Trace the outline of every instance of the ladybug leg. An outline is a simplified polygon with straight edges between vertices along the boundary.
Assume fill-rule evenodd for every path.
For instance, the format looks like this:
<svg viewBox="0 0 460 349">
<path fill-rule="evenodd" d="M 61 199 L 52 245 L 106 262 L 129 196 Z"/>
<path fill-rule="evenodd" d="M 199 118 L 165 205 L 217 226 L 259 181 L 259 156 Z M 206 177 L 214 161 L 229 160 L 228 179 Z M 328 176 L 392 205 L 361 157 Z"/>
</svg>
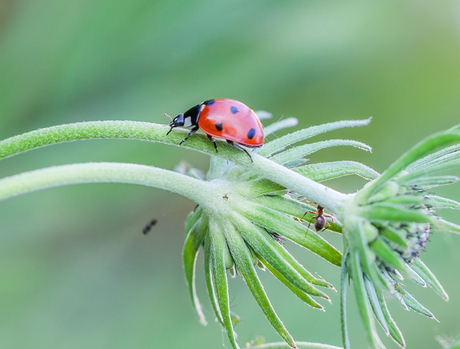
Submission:
<svg viewBox="0 0 460 349">
<path fill-rule="evenodd" d="M 233 142 L 234 141 L 227 140 L 228 143 L 245 152 L 249 157 L 251 161 L 252 162 L 253 162 L 252 158 L 248 151 L 244 148 L 238 144 Z"/>
<path fill-rule="evenodd" d="M 215 148 L 217 154 L 218 152 L 216 141 L 211 137 L 213 136 L 208 135 L 208 140 L 212 141 L 214 144 L 214 146 Z"/>
<path fill-rule="evenodd" d="M 185 142 L 188 138 L 196 132 L 198 131 L 199 127 L 197 126 L 193 128 L 192 128 L 188 134 L 187 137 L 182 140 L 179 144 L 180 145 Z"/>
</svg>

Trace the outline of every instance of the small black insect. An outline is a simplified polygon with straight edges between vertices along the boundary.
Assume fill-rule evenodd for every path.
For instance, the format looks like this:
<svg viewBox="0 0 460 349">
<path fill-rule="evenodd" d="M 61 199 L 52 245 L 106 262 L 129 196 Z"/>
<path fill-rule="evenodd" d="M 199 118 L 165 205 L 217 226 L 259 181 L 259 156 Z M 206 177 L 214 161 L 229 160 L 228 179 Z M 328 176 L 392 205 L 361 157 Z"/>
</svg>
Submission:
<svg viewBox="0 0 460 349">
<path fill-rule="evenodd" d="M 152 219 L 143 229 L 143 234 L 146 235 L 157 222 L 157 219 Z"/>
<path fill-rule="evenodd" d="M 315 224 L 314 222 L 315 229 L 317 232 L 321 230 L 326 230 L 325 226 L 329 227 L 330 226 L 325 217 L 329 217 L 332 219 L 332 223 L 334 223 L 333 217 L 329 215 L 324 214 L 324 207 L 319 205 L 317 206 L 317 210 L 316 212 L 312 211 L 307 211 L 302 218 L 308 213 L 312 213 L 316 215 L 315 216 L 311 218 L 311 219 L 308 226 L 308 230 L 313 220 L 314 218 L 315 220 Z"/>
</svg>

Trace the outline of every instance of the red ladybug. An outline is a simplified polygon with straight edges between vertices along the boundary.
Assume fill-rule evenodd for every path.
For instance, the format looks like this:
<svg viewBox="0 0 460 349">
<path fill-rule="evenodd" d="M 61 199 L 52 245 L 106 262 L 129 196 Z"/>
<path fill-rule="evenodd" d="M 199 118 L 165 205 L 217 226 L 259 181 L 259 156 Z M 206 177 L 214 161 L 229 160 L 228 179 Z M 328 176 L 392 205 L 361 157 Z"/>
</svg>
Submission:
<svg viewBox="0 0 460 349">
<path fill-rule="evenodd" d="M 214 145 L 217 153 L 217 145 L 213 137 L 225 139 L 229 143 L 246 152 L 252 161 L 250 154 L 243 148 L 239 144 L 252 148 L 262 147 L 264 140 L 263 126 L 254 111 L 244 104 L 235 100 L 224 98 L 217 98 L 205 101 L 191 108 L 184 113 L 179 114 L 174 117 L 169 125 L 172 128 L 168 131 L 167 135 L 171 132 L 174 127 L 182 126 L 189 127 L 193 126 L 186 138 L 181 141 L 179 145 L 184 142 L 199 129 L 203 131 L 208 135 L 208 139 L 214 142 Z"/>
</svg>

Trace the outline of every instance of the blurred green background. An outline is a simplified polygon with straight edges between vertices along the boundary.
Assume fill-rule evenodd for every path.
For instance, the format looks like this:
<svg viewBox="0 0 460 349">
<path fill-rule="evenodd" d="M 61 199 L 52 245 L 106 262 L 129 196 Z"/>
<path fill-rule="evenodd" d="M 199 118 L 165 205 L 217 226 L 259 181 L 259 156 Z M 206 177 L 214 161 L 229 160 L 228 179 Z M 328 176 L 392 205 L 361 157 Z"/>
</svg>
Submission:
<svg viewBox="0 0 460 349">
<path fill-rule="evenodd" d="M 302 127 L 336 120 L 375 117 L 366 128 L 342 130 L 323 137 L 354 138 L 373 146 L 372 154 L 353 149 L 325 150 L 310 158 L 314 161 L 357 160 L 381 171 L 419 139 L 460 122 L 460 6 L 458 1 L 289 1 L 261 0 L 242 1 L 114 0 L 1 0 L 0 5 L 0 139 L 46 126 L 80 121 L 122 119 L 168 123 L 163 113 L 174 115 L 208 98 L 225 97 L 241 100 L 256 110 L 268 110 L 276 119 L 295 115 Z M 184 198 L 160 190 L 119 184 L 101 184 L 55 188 L 0 202 L 0 348 L 221 348 L 228 343 L 212 316 L 204 286 L 201 257 L 198 262 L 198 287 L 210 325 L 203 327 L 198 322 L 187 293 L 181 263 L 181 251 L 184 237 L 183 220 L 195 204 Z M 433 311 L 440 323 L 403 310 L 396 301 L 389 302 L 393 315 L 405 335 L 408 348 L 440 348 L 435 337 L 451 338 L 460 332 L 459 236 L 433 235 L 423 259 L 436 274 L 452 299 L 446 303 L 431 290 L 408 284 L 409 290 Z M 0 177 L 52 165 L 92 161 L 136 162 L 171 169 L 183 159 L 205 171 L 209 162 L 208 156 L 164 145 L 118 140 L 98 140 L 63 144 L 28 152 L 1 162 Z M 341 345 L 339 326 L 338 295 L 331 294 L 333 305 L 326 304 L 326 314 L 312 309 L 302 303 L 267 273 L 260 274 L 272 302 L 295 339 Z M 236 328 L 241 346 L 262 334 L 269 341 L 279 341 L 240 278 L 231 280 L 232 310 L 245 319 Z M 298 248 L 288 245 L 307 267 L 339 286 L 339 269 Z M 352 347 L 367 348 L 353 298 L 349 299 Z M 347 178 L 327 183 L 340 190 L 351 193 L 365 183 L 358 178 Z M 440 194 L 460 201 L 460 184 L 435 191 Z M 142 236 L 142 227 L 153 217 L 160 221 L 148 236 Z M 442 215 L 460 225 L 458 213 L 445 211 Z M 325 232 L 325 237 L 340 247 L 341 238 Z"/>
</svg>

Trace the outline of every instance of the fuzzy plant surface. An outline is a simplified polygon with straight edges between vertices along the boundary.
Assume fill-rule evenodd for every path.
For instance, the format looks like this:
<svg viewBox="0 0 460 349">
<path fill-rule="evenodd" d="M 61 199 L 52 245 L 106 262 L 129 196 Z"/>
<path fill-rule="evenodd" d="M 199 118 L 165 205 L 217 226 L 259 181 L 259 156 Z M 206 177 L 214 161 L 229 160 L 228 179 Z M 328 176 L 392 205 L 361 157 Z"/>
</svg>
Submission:
<svg viewBox="0 0 460 349">
<path fill-rule="evenodd" d="M 458 202 L 427 193 L 430 188 L 455 182 L 458 177 L 433 175 L 438 171 L 455 168 L 460 162 L 460 126 L 438 133 L 416 145 L 380 175 L 372 169 L 358 162 L 343 161 L 309 164 L 306 157 L 319 150 L 336 146 L 351 146 L 369 151 L 370 147 L 358 141 L 338 139 L 307 143 L 303 142 L 317 135 L 342 128 L 368 125 L 369 119 L 341 121 L 309 127 L 268 142 L 261 148 L 251 150 L 252 161 L 244 152 L 218 140 L 218 154 L 205 136 L 196 134 L 181 146 L 212 155 L 210 169 L 205 176 L 193 168 L 183 165 L 175 172 L 150 166 L 124 163 L 84 163 L 51 167 L 23 173 L 0 179 L 0 200 L 40 189 L 80 183 L 111 182 L 139 184 L 165 189 L 185 196 L 198 204 L 186 219 L 185 228 L 187 235 L 183 250 L 183 262 L 190 296 L 201 323 L 207 324 L 195 286 L 196 259 L 200 249 L 204 254 L 205 282 L 215 317 L 226 332 L 232 348 L 239 348 L 234 327 L 240 320 L 230 309 L 228 278 L 238 276 L 243 279 L 267 319 L 285 343 L 257 344 L 253 348 L 334 348 L 323 344 L 295 342 L 272 306 L 258 275 L 259 270 L 267 270 L 301 300 L 314 309 L 325 310 L 320 301 L 330 299 L 325 291 L 334 289 L 333 285 L 312 273 L 289 253 L 282 243 L 285 238 L 318 255 L 328 262 L 341 268 L 341 310 L 343 342 L 345 348 L 350 348 L 347 332 L 345 297 L 347 280 L 351 278 L 369 343 L 376 348 L 384 348 L 377 333 L 375 321 L 403 348 L 404 340 L 385 303 L 385 296 L 395 297 L 404 306 L 433 319 L 434 315 L 403 288 L 401 281 L 406 277 L 423 286 L 429 285 L 447 301 L 447 295 L 434 275 L 421 260 L 420 254 L 432 230 L 460 233 L 460 226 L 444 221 L 434 211 L 440 208 L 460 209 Z M 44 146 L 69 141 L 100 138 L 116 138 L 158 142 L 177 146 L 188 133 L 186 129 L 175 129 L 167 136 L 169 126 L 129 121 L 103 121 L 62 125 L 34 131 L 0 141 L 0 159 Z M 320 182 L 347 175 L 358 175 L 370 181 L 355 194 L 344 194 L 325 186 Z M 315 223 L 319 218 L 319 206 L 324 207 L 325 228 L 343 235 L 345 249 L 343 254 L 316 232 Z M 264 131 L 266 136 L 278 130 L 297 125 L 297 119 L 289 118 L 267 126 Z"/>
</svg>

